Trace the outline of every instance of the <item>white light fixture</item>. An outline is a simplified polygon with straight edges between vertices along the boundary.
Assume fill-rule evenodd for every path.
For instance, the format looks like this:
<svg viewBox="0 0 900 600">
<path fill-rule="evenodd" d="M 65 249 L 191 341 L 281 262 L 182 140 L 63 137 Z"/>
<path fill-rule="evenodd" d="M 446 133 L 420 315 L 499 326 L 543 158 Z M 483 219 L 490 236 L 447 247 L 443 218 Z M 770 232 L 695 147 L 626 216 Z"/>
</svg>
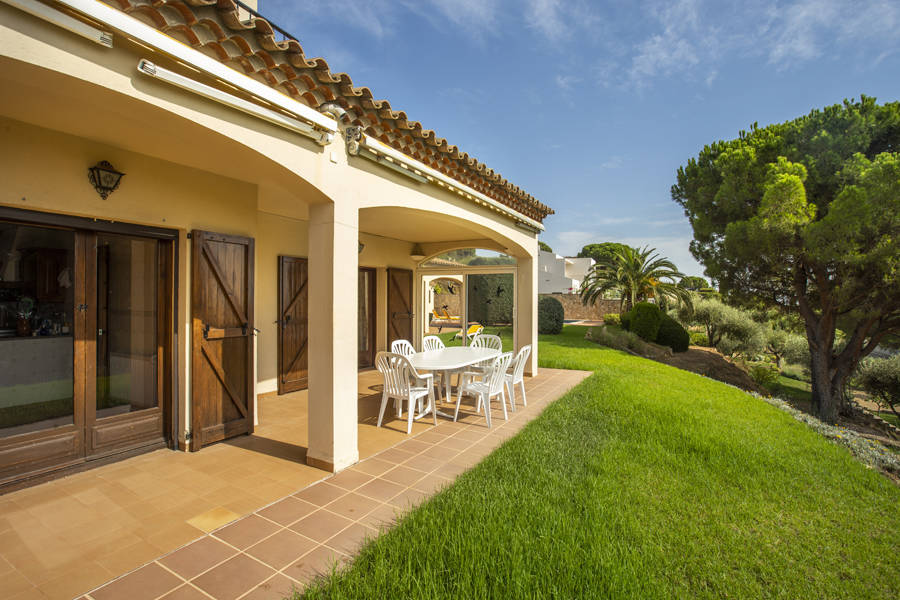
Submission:
<svg viewBox="0 0 900 600">
<path fill-rule="evenodd" d="M 213 87 L 199 82 L 167 69 L 158 66 L 146 59 L 142 59 L 138 64 L 138 70 L 142 73 L 191 92 L 262 119 L 274 124 L 320 141 L 325 133 L 318 131 L 311 125 L 269 109 L 265 108 Z"/>
<path fill-rule="evenodd" d="M 396 167 L 399 163 L 413 169 L 428 181 L 431 181 L 443 187 L 447 187 L 462 195 L 469 195 L 476 201 L 513 219 L 520 228 L 537 233 L 544 230 L 543 224 L 526 216 L 463 184 L 411 157 L 365 134 L 361 134 L 359 143 L 374 154 L 392 158 Z M 365 155 L 361 149 L 359 155 Z"/>
<path fill-rule="evenodd" d="M 415 243 L 410 253 L 410 258 L 416 261 L 420 261 L 425 258 L 425 254 L 421 247 L 419 243 Z"/>
<path fill-rule="evenodd" d="M 377 163 L 403 175 L 420 183 L 427 183 L 428 180 L 420 174 L 415 172 L 408 168 L 404 167 L 399 164 L 365 149 L 361 149 L 358 154 L 358 156 L 371 160 Z"/>
<path fill-rule="evenodd" d="M 127 14 L 97 0 L 57 0 L 59 4 L 64 5 L 152 48 L 177 59 L 190 66 L 296 115 L 330 133 L 338 132 L 336 120 L 300 102 L 293 99 L 261 82 L 257 81 L 182 43 Z"/>
<path fill-rule="evenodd" d="M 1 0 L 5 3 L 43 20 L 49 22 L 91 41 L 109 48 L 113 48 L 113 34 L 99 29 L 52 8 L 35 0 Z"/>
</svg>

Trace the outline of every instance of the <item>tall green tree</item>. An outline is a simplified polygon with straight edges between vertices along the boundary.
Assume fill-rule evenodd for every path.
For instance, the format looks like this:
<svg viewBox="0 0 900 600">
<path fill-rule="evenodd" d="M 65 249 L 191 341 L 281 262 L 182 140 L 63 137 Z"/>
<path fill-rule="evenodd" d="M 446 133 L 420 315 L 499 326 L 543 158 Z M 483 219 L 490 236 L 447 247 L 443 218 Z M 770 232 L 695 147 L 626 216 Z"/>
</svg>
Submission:
<svg viewBox="0 0 900 600">
<path fill-rule="evenodd" d="M 539 249 L 543 251 L 549 252 L 553 253 L 553 250 L 548 244 L 544 242 L 539 240 Z"/>
<path fill-rule="evenodd" d="M 679 282 L 679 286 L 692 291 L 698 291 L 710 288 L 709 282 L 705 278 L 697 276 L 684 276 Z"/>
<path fill-rule="evenodd" d="M 593 258 L 598 263 L 614 256 L 619 251 L 627 246 L 623 244 L 614 242 L 605 242 L 601 243 L 586 244 L 576 256 L 580 258 Z"/>
<path fill-rule="evenodd" d="M 660 303 L 672 300 L 690 303 L 690 292 L 676 284 L 683 276 L 669 259 L 661 257 L 654 248 L 635 249 L 624 244 L 609 255 L 604 255 L 590 270 L 581 285 L 580 294 L 584 304 L 593 304 L 607 292 L 616 291 L 621 294 L 620 310 L 627 311 L 638 302 L 654 298 Z"/>
<path fill-rule="evenodd" d="M 737 139 L 710 144 L 678 171 L 671 197 L 682 206 L 693 227 L 692 252 L 730 300 L 795 312 L 802 319 L 809 348 L 813 403 L 819 418 L 833 423 L 844 403 L 843 385 L 859 363 L 886 336 L 900 330 L 900 102 L 878 105 L 874 99 L 863 96 L 859 101 L 845 101 L 788 122 L 742 131 Z M 846 333 L 845 343 L 835 344 L 839 328 Z"/>
</svg>

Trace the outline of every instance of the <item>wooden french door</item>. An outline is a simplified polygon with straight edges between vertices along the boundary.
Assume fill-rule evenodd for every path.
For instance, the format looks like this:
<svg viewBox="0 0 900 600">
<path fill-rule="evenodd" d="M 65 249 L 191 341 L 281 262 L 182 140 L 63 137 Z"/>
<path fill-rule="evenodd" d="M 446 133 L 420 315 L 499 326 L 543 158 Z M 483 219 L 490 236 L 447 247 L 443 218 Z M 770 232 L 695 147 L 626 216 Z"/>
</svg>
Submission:
<svg viewBox="0 0 900 600">
<path fill-rule="evenodd" d="M 412 341 L 413 337 L 414 312 L 413 307 L 413 271 L 405 269 L 387 268 L 388 288 L 387 301 L 388 341 L 388 348 L 397 338 Z"/>
<path fill-rule="evenodd" d="M 0 239 L 6 250 L 0 264 L 4 277 L 0 290 L 0 487 L 21 485 L 22 481 L 100 458 L 162 446 L 171 440 L 172 414 L 173 331 L 175 231 L 143 228 L 0 208 Z M 17 306 L 32 317 L 20 320 L 16 329 L 9 329 L 9 306 Z"/>
<path fill-rule="evenodd" d="M 374 366 L 375 352 L 375 338 L 376 324 L 375 320 L 376 310 L 376 272 L 375 268 L 359 267 L 358 294 L 358 367 L 362 369 Z"/>
<path fill-rule="evenodd" d="M 307 388 L 308 382 L 308 262 L 306 258 L 279 256 L 278 303 L 279 317 L 276 323 L 278 327 L 278 395 Z"/>
<path fill-rule="evenodd" d="M 253 354 L 254 242 L 251 238 L 194 230 L 191 235 L 192 245 L 192 330 L 191 387 L 192 425 L 191 450 L 198 450 L 205 445 L 224 439 L 253 431 L 254 409 Z"/>
</svg>

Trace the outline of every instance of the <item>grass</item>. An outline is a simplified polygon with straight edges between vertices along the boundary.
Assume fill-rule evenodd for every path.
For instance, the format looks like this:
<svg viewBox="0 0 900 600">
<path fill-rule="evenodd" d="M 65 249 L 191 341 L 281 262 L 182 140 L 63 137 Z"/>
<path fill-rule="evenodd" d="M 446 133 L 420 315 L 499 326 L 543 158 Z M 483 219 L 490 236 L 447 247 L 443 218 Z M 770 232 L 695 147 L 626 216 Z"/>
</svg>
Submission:
<svg viewBox="0 0 900 600">
<path fill-rule="evenodd" d="M 501 337 L 503 347 L 506 352 L 514 349 L 513 338 L 513 331 L 512 327 L 499 327 L 490 326 L 485 327 L 484 334 L 497 335 Z M 437 334 L 446 346 L 461 346 L 463 340 L 455 338 L 458 329 L 451 332 Z"/>
<path fill-rule="evenodd" d="M 787 401 L 796 401 L 809 403 L 812 401 L 811 388 L 810 383 L 789 377 L 782 374 L 774 384 L 767 387 L 768 390 L 772 395 Z"/>
<path fill-rule="evenodd" d="M 445 490 L 407 515 L 397 526 L 367 545 L 349 568 L 317 582 L 305 594 L 310 598 L 894 598 L 900 586 L 896 557 L 900 548 L 900 489 L 878 473 L 864 468 L 843 448 L 828 442 L 784 412 L 733 388 L 678 369 L 584 342 L 584 328 L 567 327 L 560 336 L 540 337 L 541 366 L 590 369 L 594 374 L 545 410 L 543 414 Z"/>
<path fill-rule="evenodd" d="M 900 427 L 900 419 L 894 413 L 887 411 L 880 411 L 878 414 L 882 419 L 891 424 L 897 427 Z"/>
</svg>

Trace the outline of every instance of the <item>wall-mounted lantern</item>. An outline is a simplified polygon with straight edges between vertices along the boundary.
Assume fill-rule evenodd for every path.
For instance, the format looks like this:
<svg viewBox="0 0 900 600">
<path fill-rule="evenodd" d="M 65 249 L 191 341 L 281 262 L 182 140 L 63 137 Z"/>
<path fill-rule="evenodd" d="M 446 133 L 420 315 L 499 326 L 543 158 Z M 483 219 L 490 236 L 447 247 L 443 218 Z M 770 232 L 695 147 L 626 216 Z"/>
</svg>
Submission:
<svg viewBox="0 0 900 600">
<path fill-rule="evenodd" d="M 88 168 L 89 180 L 102 199 L 106 199 L 111 193 L 117 189 L 124 173 L 118 171 L 107 161 L 100 161 L 95 166 Z"/>
<path fill-rule="evenodd" d="M 410 257 L 416 261 L 420 261 L 425 258 L 425 254 L 420 245 L 421 244 L 415 243 L 410 253 Z"/>
</svg>

